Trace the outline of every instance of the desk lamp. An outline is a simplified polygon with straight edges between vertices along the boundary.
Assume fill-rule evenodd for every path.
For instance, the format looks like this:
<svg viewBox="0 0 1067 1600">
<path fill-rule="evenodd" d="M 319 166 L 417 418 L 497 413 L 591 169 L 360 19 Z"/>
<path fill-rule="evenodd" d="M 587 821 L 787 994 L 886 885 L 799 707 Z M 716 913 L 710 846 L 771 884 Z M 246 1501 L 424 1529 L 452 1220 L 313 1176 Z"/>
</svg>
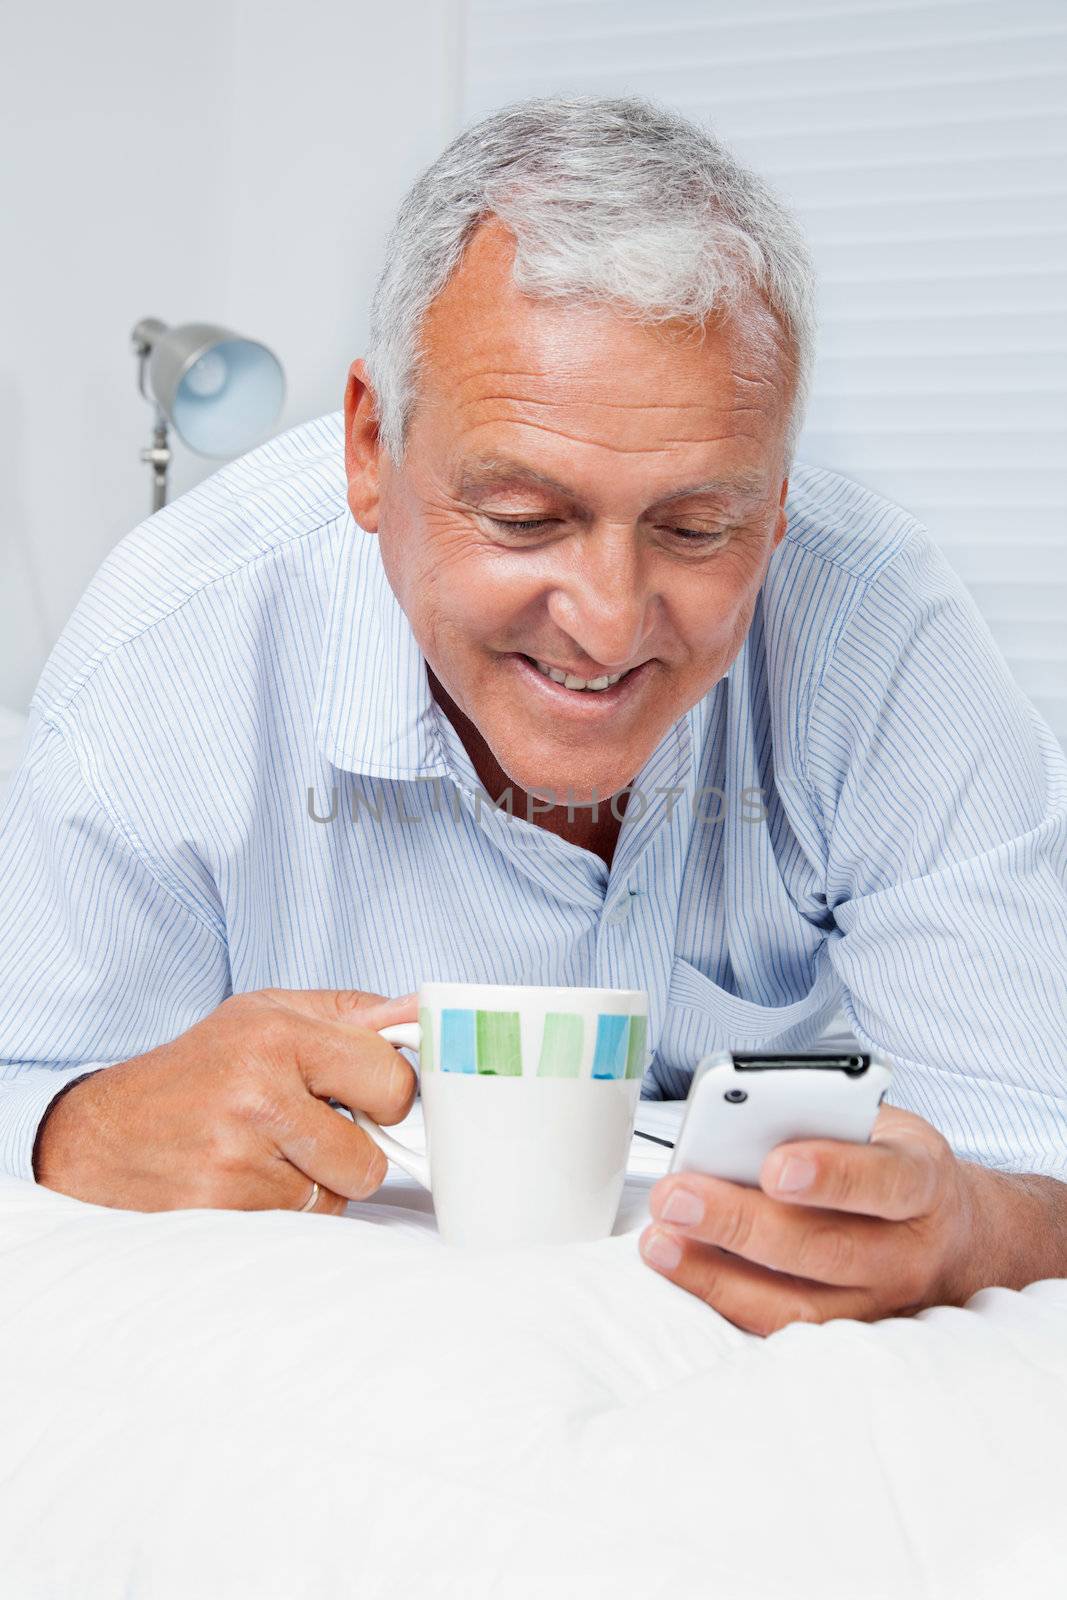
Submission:
<svg viewBox="0 0 1067 1600">
<path fill-rule="evenodd" d="M 174 328 L 155 318 L 144 318 L 133 328 L 133 349 L 139 360 L 138 382 L 141 393 L 157 410 L 152 445 L 141 452 L 141 459 L 153 469 L 152 510 L 157 512 L 166 502 L 168 468 L 172 453 L 168 444 L 168 423 L 185 445 L 200 455 L 226 459 L 242 454 L 266 434 L 281 412 L 286 387 L 281 363 L 266 346 L 217 325 L 191 322 Z"/>
</svg>

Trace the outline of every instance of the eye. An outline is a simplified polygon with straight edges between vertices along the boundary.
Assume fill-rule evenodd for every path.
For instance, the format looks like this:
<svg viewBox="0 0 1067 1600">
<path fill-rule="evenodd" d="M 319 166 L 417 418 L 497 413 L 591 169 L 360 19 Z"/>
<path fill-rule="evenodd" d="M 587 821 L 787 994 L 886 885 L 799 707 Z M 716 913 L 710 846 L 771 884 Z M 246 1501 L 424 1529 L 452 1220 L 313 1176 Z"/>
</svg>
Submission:
<svg viewBox="0 0 1067 1600">
<path fill-rule="evenodd" d="M 713 544 L 724 541 L 727 537 L 729 530 L 719 530 L 709 531 L 675 527 L 667 530 L 685 542 L 696 544 Z"/>
<path fill-rule="evenodd" d="M 490 514 L 485 514 L 488 520 L 492 522 L 495 526 L 523 531 L 531 531 L 549 526 L 554 519 L 547 518 L 519 520 L 506 519 L 494 516 Z"/>
<path fill-rule="evenodd" d="M 672 534 L 683 542 L 692 545 L 709 545 L 713 547 L 727 539 L 729 530 L 699 530 L 684 528 L 668 528 L 663 530 Z M 531 519 L 509 519 L 483 513 L 486 519 L 496 527 L 524 532 L 531 532 L 541 530 L 551 526 L 560 519 L 550 517 Z"/>
</svg>

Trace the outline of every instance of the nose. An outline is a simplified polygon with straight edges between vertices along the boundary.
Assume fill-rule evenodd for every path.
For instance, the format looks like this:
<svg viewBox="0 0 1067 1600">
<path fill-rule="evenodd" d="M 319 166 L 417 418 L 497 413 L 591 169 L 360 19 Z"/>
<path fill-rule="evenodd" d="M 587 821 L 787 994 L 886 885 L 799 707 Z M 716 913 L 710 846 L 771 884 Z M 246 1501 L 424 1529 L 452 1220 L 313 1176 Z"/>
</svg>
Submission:
<svg viewBox="0 0 1067 1600">
<path fill-rule="evenodd" d="M 590 668 L 610 674 L 634 665 L 643 658 L 642 652 L 654 622 L 655 601 L 632 527 L 607 530 L 592 528 L 577 542 L 565 573 L 558 576 L 547 601 L 551 620 L 572 640 Z"/>
</svg>

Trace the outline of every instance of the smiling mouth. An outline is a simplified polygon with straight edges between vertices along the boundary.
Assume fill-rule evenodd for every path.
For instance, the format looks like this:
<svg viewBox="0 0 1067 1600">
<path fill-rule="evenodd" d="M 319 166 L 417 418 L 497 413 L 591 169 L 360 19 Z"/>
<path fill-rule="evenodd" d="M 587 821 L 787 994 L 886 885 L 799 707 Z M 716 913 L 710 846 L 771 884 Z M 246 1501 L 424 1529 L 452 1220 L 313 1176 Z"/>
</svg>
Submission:
<svg viewBox="0 0 1067 1600">
<path fill-rule="evenodd" d="M 621 713 L 639 694 L 653 663 L 649 660 L 618 675 L 606 675 L 590 680 L 566 673 L 524 653 L 512 652 L 509 659 L 527 680 L 528 689 L 554 703 L 553 710 L 560 717 L 604 715 Z"/>
<path fill-rule="evenodd" d="M 522 654 L 522 659 L 534 667 L 544 676 L 572 691 L 586 693 L 603 693 L 638 669 L 627 669 L 623 672 L 587 679 L 574 674 L 568 673 L 537 658 Z"/>
</svg>

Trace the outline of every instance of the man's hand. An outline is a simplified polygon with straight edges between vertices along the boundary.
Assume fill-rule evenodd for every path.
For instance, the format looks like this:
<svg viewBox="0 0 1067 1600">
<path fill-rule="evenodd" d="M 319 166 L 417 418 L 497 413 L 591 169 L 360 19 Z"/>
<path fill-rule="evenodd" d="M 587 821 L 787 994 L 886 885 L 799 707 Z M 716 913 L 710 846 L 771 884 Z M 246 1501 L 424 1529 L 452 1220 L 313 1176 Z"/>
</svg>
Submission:
<svg viewBox="0 0 1067 1600">
<path fill-rule="evenodd" d="M 390 999 L 364 992 L 264 990 L 232 997 L 176 1040 L 77 1082 L 52 1105 L 38 1133 L 36 1176 L 40 1184 L 96 1204 L 143 1211 L 196 1207 L 244 1209 L 301 1208 L 317 1180 L 322 1189 L 315 1210 L 339 1213 L 349 1199 L 363 1199 L 381 1184 L 387 1168 L 386 1158 L 351 1120 L 326 1103 L 331 1098 L 388 1125 L 405 1117 L 415 1096 L 415 1073 L 393 1045 L 377 1036 L 378 1027 L 417 1020 L 417 998 Z"/>
<path fill-rule="evenodd" d="M 805 1140 L 777 1146 L 764 1160 L 759 1190 L 694 1173 L 667 1176 L 650 1191 L 654 1224 L 640 1236 L 641 1252 L 651 1265 L 743 1329 L 765 1335 L 795 1321 L 820 1322 L 842 1317 L 866 1320 L 911 1313 L 934 1304 L 963 1304 L 979 1287 L 1003 1281 L 1005 1222 L 1016 1195 L 1007 1177 L 957 1159 L 943 1136 L 922 1118 L 896 1107 L 882 1106 L 868 1145 L 829 1140 Z"/>
</svg>

